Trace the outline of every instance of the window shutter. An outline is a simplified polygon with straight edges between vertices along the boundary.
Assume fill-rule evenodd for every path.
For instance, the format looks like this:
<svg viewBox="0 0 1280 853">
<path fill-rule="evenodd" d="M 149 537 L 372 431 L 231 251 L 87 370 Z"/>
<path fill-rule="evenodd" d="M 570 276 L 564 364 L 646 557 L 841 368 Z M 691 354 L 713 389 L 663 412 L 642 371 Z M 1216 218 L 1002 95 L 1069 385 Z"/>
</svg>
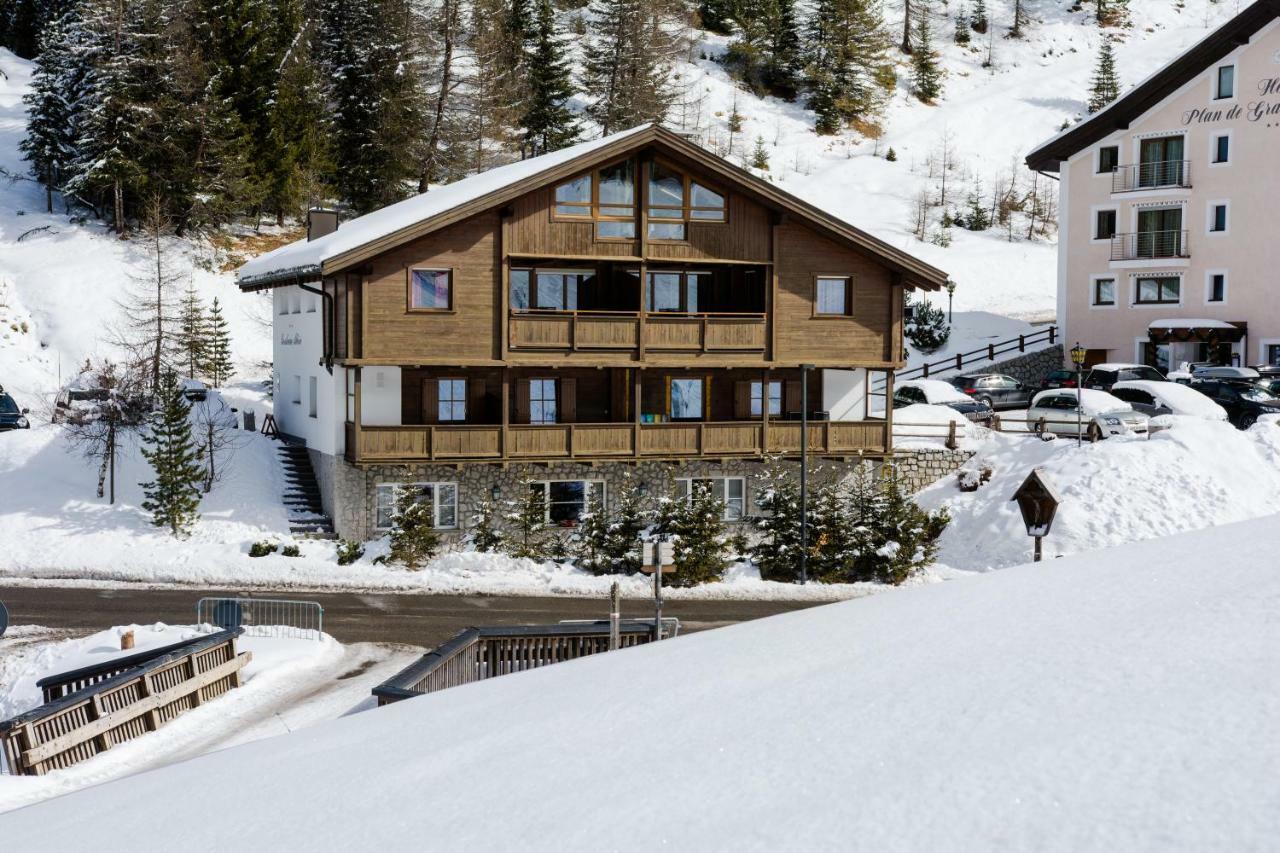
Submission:
<svg viewBox="0 0 1280 853">
<path fill-rule="evenodd" d="M 527 379 L 518 379 L 516 382 L 516 414 L 515 419 L 516 423 L 525 424 L 529 424 L 531 417 L 531 394 L 530 381 Z"/>
<path fill-rule="evenodd" d="M 485 404 L 486 398 L 486 382 L 482 379 L 467 379 L 467 401 L 466 422 L 471 423 L 481 423 L 487 420 L 488 415 Z"/>
<path fill-rule="evenodd" d="M 784 414 L 799 413 L 802 407 L 802 395 L 801 382 L 797 380 L 789 380 L 784 383 Z"/>
<path fill-rule="evenodd" d="M 576 404 L 576 378 L 561 378 L 558 384 L 559 399 L 557 408 L 558 412 L 557 422 L 572 423 L 577 421 Z"/>
<path fill-rule="evenodd" d="M 751 401 L 751 382 L 747 381 L 735 381 L 734 386 L 734 419 L 745 420 L 751 417 L 750 405 Z"/>
<path fill-rule="evenodd" d="M 439 390 L 438 379 L 434 378 L 422 379 L 422 423 L 427 424 L 434 424 L 438 422 L 439 408 L 438 404 L 439 396 Z"/>
</svg>

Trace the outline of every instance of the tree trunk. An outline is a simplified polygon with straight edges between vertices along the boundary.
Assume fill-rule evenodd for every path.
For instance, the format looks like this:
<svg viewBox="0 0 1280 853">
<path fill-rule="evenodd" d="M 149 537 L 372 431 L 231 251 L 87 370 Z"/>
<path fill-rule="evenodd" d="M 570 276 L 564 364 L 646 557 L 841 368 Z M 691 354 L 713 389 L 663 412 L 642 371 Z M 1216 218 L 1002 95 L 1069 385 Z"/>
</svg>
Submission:
<svg viewBox="0 0 1280 853">
<path fill-rule="evenodd" d="M 432 127 L 426 146 L 418 184 L 419 193 L 426 193 L 435 175 L 442 123 L 452 84 L 452 63 L 454 43 L 454 17 L 456 13 L 455 0 L 445 0 L 443 31 L 443 43 L 440 86 L 435 105 Z"/>
<path fill-rule="evenodd" d="M 114 205 L 113 217 L 114 215 L 114 229 L 118 235 L 124 236 L 126 229 L 124 218 L 124 200 L 122 183 L 119 179 L 115 179 L 113 187 Z"/>
<path fill-rule="evenodd" d="M 913 49 L 911 33 L 912 13 L 911 0 L 904 0 L 904 16 L 902 41 L 900 46 L 902 51 L 907 54 L 913 54 Z"/>
</svg>

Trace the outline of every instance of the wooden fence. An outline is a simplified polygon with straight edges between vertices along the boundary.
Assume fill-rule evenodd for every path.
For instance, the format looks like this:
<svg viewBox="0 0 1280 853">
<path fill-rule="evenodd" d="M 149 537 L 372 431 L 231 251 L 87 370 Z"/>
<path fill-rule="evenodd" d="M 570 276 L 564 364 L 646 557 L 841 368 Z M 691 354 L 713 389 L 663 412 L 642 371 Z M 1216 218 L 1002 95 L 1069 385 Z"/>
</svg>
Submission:
<svg viewBox="0 0 1280 853">
<path fill-rule="evenodd" d="M 606 623 L 505 627 L 469 627 L 372 690 L 380 706 L 406 699 L 498 676 L 545 666 L 609 650 L 610 628 Z M 653 625 L 639 622 L 622 622 L 619 636 L 619 649 L 650 642 L 653 638 Z"/>
<path fill-rule="evenodd" d="M 240 670 L 252 659 L 249 652 L 236 653 L 235 641 L 243 629 L 229 629 L 186 642 L 52 677 L 39 682 L 46 698 L 58 697 L 39 707 L 0 724 L 0 751 L 11 774 L 40 775 L 84 761 L 119 744 L 155 730 L 188 711 L 241 685 Z M 124 662 L 146 658 L 123 670 L 117 668 Z"/>
<path fill-rule="evenodd" d="M 1041 348 L 1055 345 L 1059 340 L 1057 326 L 1049 326 L 1039 331 L 1022 335 L 1002 341 L 990 343 L 984 347 L 950 356 L 896 373 L 896 379 L 900 381 L 919 378 L 927 379 L 933 374 L 950 371 L 961 372 L 967 367 L 995 362 L 1001 356 L 1026 353 L 1029 347 Z"/>
<path fill-rule="evenodd" d="M 1056 419 L 1039 418 L 1034 422 L 1029 422 L 1025 419 L 1003 419 L 996 414 L 989 424 L 976 423 L 982 429 L 1007 434 L 1039 437 L 1046 433 L 1052 433 L 1064 438 L 1075 439 L 1078 428 L 1082 428 L 1081 437 L 1090 442 L 1101 440 L 1106 437 L 1091 417 L 1085 417 L 1080 424 L 1075 417 Z M 893 434 L 895 442 L 902 439 L 940 439 L 946 448 L 955 449 L 959 447 L 960 425 L 958 421 L 953 420 L 946 423 L 914 423 L 894 421 Z M 1158 432 L 1159 428 L 1152 428 L 1149 423 L 1145 433 L 1148 439 L 1153 432 Z M 1061 426 L 1065 429 L 1053 430 L 1053 426 Z"/>
</svg>

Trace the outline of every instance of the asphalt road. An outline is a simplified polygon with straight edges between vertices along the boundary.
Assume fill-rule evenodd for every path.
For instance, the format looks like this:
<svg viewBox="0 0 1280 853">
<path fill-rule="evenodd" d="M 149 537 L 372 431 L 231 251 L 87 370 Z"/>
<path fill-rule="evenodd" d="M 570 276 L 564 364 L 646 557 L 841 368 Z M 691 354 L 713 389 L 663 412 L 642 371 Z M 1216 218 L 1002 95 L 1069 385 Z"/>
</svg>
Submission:
<svg viewBox="0 0 1280 853">
<path fill-rule="evenodd" d="M 554 623 L 566 619 L 607 618 L 608 602 L 602 599 L 339 593 L 256 592 L 247 597 L 316 600 L 324 607 L 324 630 L 343 643 L 376 642 L 435 647 L 466 627 L 478 625 L 495 626 Z M 205 596 L 237 595 L 234 591 L 191 589 L 104 589 L 31 586 L 0 587 L 0 599 L 9 609 L 11 626 L 30 625 L 89 632 L 121 624 L 188 623 L 193 620 L 196 600 Z M 703 630 L 813 606 L 813 602 L 708 601 L 666 601 L 663 615 L 680 618 L 683 631 Z M 623 600 L 623 618 L 652 617 L 651 601 Z"/>
</svg>

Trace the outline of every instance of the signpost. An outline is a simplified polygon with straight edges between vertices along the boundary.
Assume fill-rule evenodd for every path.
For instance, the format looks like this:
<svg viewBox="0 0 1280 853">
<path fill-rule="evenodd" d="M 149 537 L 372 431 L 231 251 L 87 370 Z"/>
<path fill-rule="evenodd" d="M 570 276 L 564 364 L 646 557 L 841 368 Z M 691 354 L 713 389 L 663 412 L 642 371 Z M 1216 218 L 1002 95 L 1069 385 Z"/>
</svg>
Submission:
<svg viewBox="0 0 1280 853">
<path fill-rule="evenodd" d="M 669 538 L 663 538 L 643 543 L 642 554 L 642 561 L 644 569 L 652 571 L 654 582 L 653 586 L 655 610 L 654 638 L 657 642 L 662 639 L 662 611 L 663 607 L 662 588 L 662 575 L 664 571 L 670 571 L 674 563 L 674 547 Z"/>
<path fill-rule="evenodd" d="M 1012 499 L 1018 503 L 1028 534 L 1034 538 L 1034 561 L 1038 562 L 1042 560 L 1042 540 L 1050 531 L 1060 500 L 1058 493 L 1050 481 L 1044 477 L 1039 469 L 1033 469 L 1026 479 L 1015 493 Z"/>
</svg>

